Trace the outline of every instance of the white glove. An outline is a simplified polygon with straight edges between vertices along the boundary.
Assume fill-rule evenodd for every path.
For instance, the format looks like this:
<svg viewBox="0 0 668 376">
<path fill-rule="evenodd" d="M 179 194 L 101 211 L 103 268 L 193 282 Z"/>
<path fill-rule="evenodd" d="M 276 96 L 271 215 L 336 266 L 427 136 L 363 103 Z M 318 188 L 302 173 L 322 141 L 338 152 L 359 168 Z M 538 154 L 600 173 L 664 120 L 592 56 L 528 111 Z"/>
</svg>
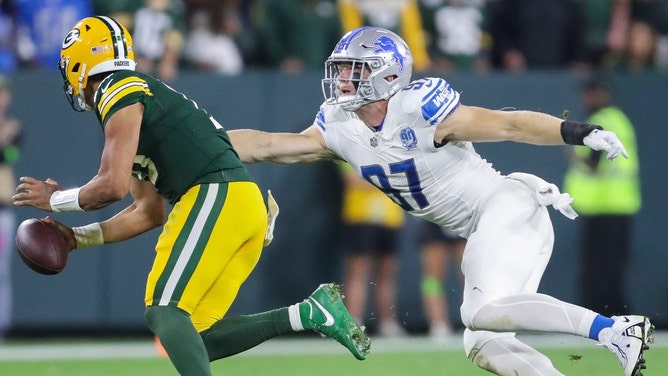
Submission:
<svg viewBox="0 0 668 376">
<path fill-rule="evenodd" d="M 614 132 L 596 129 L 591 132 L 587 136 L 583 138 L 583 143 L 592 149 L 598 151 L 607 151 L 607 160 L 612 160 L 621 155 L 628 159 L 628 154 L 621 142 Z"/>
<path fill-rule="evenodd" d="M 268 206 L 268 222 L 264 239 L 264 247 L 268 246 L 272 242 L 273 238 L 273 232 L 275 224 L 276 219 L 279 213 L 279 208 L 275 200 L 272 195 L 270 190 L 267 191 L 268 197 L 267 196 Z"/>
<path fill-rule="evenodd" d="M 536 196 L 538 203 L 542 206 L 548 206 L 550 205 L 569 219 L 575 219 L 578 215 L 570 205 L 573 201 L 573 198 L 567 193 L 561 193 L 559 189 L 555 184 L 549 183 L 542 179 L 532 174 L 520 173 L 516 172 L 508 175 L 507 177 L 511 179 L 520 181 L 535 191 Z"/>
</svg>

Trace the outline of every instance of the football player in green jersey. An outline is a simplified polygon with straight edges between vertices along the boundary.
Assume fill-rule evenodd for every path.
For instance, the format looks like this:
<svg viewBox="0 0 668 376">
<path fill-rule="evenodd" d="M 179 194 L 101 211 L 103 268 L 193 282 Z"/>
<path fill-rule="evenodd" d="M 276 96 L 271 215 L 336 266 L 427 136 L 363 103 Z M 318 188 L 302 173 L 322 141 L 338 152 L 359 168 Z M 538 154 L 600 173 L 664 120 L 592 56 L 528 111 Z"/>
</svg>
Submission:
<svg viewBox="0 0 668 376">
<path fill-rule="evenodd" d="M 352 319 L 342 301 L 339 286 L 324 283 L 301 303 L 254 315 L 225 317 L 242 284 L 254 268 L 264 247 L 270 240 L 277 208 L 270 196 L 268 215 L 261 192 L 240 160 L 223 127 L 192 101 L 151 76 L 134 71 L 135 65 L 131 36 L 125 27 L 109 17 L 97 16 L 83 19 L 74 26 L 64 39 L 59 67 L 63 75 L 66 94 L 74 110 L 94 110 L 104 132 L 105 140 L 98 174 L 82 187 L 64 190 L 56 181 L 22 177 L 13 201 L 16 206 L 31 206 L 52 212 L 85 211 L 99 209 L 122 199 L 130 193 L 135 202 L 106 221 L 70 228 L 47 216 L 46 220 L 57 225 L 72 250 L 126 240 L 159 226 L 164 228 L 157 242 L 154 264 L 148 276 L 145 299 L 147 324 L 159 339 L 179 373 L 183 375 L 211 375 L 209 362 L 244 351 L 277 335 L 310 329 L 335 339 L 351 351 L 360 360 L 366 358 L 370 343 L 362 328 Z M 172 206 L 168 215 L 165 200 Z"/>
</svg>

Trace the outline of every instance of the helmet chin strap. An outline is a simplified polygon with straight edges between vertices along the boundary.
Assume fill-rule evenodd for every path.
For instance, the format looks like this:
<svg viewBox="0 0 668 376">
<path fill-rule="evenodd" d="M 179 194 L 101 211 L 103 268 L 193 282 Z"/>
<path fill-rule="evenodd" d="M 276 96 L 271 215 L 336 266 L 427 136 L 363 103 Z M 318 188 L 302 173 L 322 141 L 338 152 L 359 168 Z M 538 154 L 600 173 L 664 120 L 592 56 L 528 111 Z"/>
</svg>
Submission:
<svg viewBox="0 0 668 376">
<path fill-rule="evenodd" d="M 78 79 L 78 82 L 79 94 L 77 97 L 78 103 L 80 108 L 87 111 L 91 111 L 93 108 L 86 103 L 84 90 L 83 83 L 84 78 L 86 78 L 86 74 L 87 66 L 86 64 L 82 64 L 82 68 L 81 73 Z"/>
</svg>

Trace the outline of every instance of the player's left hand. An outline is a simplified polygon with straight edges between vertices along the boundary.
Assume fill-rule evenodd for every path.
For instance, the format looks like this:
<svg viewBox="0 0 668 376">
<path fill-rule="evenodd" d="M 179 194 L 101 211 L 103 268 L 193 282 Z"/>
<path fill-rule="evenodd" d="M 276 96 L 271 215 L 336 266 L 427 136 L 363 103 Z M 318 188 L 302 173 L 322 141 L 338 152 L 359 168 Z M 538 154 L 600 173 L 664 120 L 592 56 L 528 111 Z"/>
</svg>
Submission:
<svg viewBox="0 0 668 376">
<path fill-rule="evenodd" d="M 47 217 L 40 219 L 44 222 L 53 225 L 61 234 L 65 239 L 67 245 L 70 252 L 75 249 L 76 249 L 77 245 L 75 237 L 72 228 L 67 226 L 51 217 L 52 216 L 47 216 Z"/>
<path fill-rule="evenodd" d="M 61 189 L 60 183 L 50 178 L 44 181 L 36 179 L 32 177 L 22 177 L 19 179 L 20 183 L 16 189 L 17 194 L 12 197 L 15 206 L 32 206 L 47 211 L 51 211 L 50 198 L 53 193 L 54 192 Z"/>
<path fill-rule="evenodd" d="M 621 142 L 614 132 L 596 129 L 583 138 L 584 144 L 594 150 L 607 152 L 607 159 L 612 160 L 621 155 L 628 160 L 628 154 Z"/>
</svg>

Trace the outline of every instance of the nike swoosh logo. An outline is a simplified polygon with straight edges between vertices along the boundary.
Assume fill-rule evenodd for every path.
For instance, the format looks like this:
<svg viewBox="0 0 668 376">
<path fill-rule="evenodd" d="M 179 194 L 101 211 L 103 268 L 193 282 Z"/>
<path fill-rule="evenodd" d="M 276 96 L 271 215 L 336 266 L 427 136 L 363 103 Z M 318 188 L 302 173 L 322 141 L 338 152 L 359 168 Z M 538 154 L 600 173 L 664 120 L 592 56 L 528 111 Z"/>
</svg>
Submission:
<svg viewBox="0 0 668 376">
<path fill-rule="evenodd" d="M 328 327 L 333 325 L 335 320 L 334 319 L 330 312 L 320 304 L 317 300 L 313 299 L 311 299 L 320 310 L 325 316 L 326 320 L 324 324 L 323 325 Z"/>
<path fill-rule="evenodd" d="M 105 86 L 101 87 L 101 93 L 104 94 L 108 89 L 112 81 L 113 80 L 109 80 Z"/>
</svg>

